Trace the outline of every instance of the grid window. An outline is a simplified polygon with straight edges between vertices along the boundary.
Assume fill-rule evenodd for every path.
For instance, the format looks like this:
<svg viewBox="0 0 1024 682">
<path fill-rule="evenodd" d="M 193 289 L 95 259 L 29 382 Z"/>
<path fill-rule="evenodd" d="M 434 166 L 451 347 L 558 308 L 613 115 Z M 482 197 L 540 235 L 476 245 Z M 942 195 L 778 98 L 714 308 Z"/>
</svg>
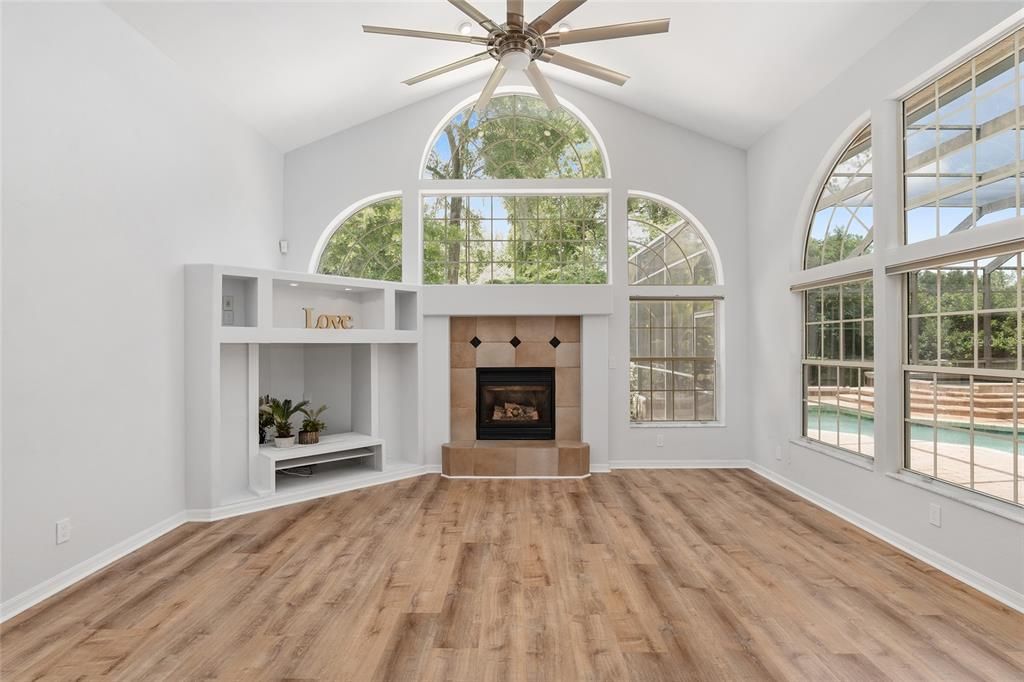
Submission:
<svg viewBox="0 0 1024 682">
<path fill-rule="evenodd" d="M 808 231 L 804 268 L 828 264 L 872 252 L 874 237 L 873 229 L 872 156 L 870 125 L 857 133 L 841 154 L 820 193 Z"/>
<path fill-rule="evenodd" d="M 428 284 L 522 284 L 543 283 L 600 284 L 607 282 L 607 198 L 603 196 L 577 195 L 540 196 L 477 196 L 448 195 L 424 197 L 424 282 Z"/>
<path fill-rule="evenodd" d="M 494 96 L 483 113 L 475 112 L 475 103 L 468 105 L 449 120 L 437 137 L 428 156 L 422 175 L 423 179 L 442 179 L 605 178 L 605 164 L 600 150 L 587 127 L 564 108 L 552 112 L 539 97 L 522 94 L 509 94 Z"/>
<path fill-rule="evenodd" d="M 1021 443 L 1024 421 L 1024 373 L 1022 369 L 1022 316 L 1024 312 L 1022 273 L 1024 258 L 1020 252 L 985 259 L 960 262 L 907 274 L 907 349 L 905 369 L 905 413 L 906 467 L 911 470 L 1018 504 L 1023 502 Z"/>
<path fill-rule="evenodd" d="M 804 434 L 807 438 L 870 457 L 874 457 L 874 325 L 873 290 L 870 278 L 811 289 L 804 293 L 804 327 L 803 394 Z"/>
<path fill-rule="evenodd" d="M 632 285 L 714 285 L 716 281 L 715 267 L 707 244 L 697 227 L 677 211 L 659 201 L 642 197 L 629 197 L 628 205 L 628 283 Z"/>
<path fill-rule="evenodd" d="M 1024 31 L 1019 31 L 904 100 L 905 202 L 906 243 L 913 243 L 1020 216 L 1022 72 L 1019 58 Z"/>
<path fill-rule="evenodd" d="M 320 257 L 317 273 L 389 281 L 402 281 L 402 201 L 400 196 L 376 202 L 361 209 L 346 219 L 330 237 Z"/>
<path fill-rule="evenodd" d="M 712 421 L 716 419 L 716 305 L 713 300 L 647 299 L 630 299 L 630 417 L 632 422 L 667 422 Z"/>
</svg>

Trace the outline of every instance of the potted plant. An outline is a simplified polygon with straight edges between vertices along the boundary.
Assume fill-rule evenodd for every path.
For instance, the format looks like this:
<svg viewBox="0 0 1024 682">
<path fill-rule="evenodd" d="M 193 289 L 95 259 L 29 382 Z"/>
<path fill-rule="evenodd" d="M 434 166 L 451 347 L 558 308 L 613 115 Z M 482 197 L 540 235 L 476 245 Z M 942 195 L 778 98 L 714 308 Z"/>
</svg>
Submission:
<svg viewBox="0 0 1024 682">
<path fill-rule="evenodd" d="M 264 445 L 267 441 L 267 430 L 274 425 L 274 417 L 271 408 L 271 396 L 269 394 L 259 397 L 258 420 L 259 445 Z"/>
<path fill-rule="evenodd" d="M 298 443 L 304 445 L 319 443 L 319 434 L 325 427 L 325 423 L 319 419 L 320 415 L 327 410 L 327 405 L 323 405 L 316 409 L 302 408 L 301 411 L 305 416 L 298 437 Z"/>
<path fill-rule="evenodd" d="M 275 398 L 270 401 L 271 413 L 273 417 L 276 436 L 275 441 L 275 446 L 281 448 L 291 447 L 296 443 L 290 418 L 307 406 L 308 400 L 293 405 L 291 399 L 279 400 Z"/>
</svg>

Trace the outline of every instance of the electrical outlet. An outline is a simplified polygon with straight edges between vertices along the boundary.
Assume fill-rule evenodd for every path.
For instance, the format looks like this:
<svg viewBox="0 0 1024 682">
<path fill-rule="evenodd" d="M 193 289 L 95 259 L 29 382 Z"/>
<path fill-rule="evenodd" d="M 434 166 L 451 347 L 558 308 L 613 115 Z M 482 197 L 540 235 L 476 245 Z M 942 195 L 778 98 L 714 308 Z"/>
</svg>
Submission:
<svg viewBox="0 0 1024 682">
<path fill-rule="evenodd" d="M 929 506 L 929 520 L 930 524 L 937 527 L 941 527 L 941 508 L 939 504 L 931 503 Z"/>
<path fill-rule="evenodd" d="M 67 542 L 71 539 L 71 523 L 70 519 L 67 518 L 56 521 L 56 544 L 61 544 Z"/>
<path fill-rule="evenodd" d="M 656 446 L 659 447 L 663 447 L 664 445 L 664 435 L 660 434 L 659 433 L 656 437 Z"/>
</svg>

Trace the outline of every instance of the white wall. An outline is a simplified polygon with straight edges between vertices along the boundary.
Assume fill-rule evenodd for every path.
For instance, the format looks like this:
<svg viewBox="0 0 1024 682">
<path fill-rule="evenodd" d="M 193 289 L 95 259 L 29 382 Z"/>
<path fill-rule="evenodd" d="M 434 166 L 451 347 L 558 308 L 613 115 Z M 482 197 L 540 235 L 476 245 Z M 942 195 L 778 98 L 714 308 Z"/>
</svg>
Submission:
<svg viewBox="0 0 1024 682">
<path fill-rule="evenodd" d="M 888 475 L 899 468 L 901 437 L 899 391 L 899 283 L 886 279 L 882 267 L 887 247 L 894 246 L 899 225 L 896 164 L 900 146 L 897 99 L 905 87 L 1022 6 L 1018 3 L 931 3 L 875 47 L 867 55 L 748 151 L 749 295 L 749 354 L 752 409 L 753 456 L 762 467 L 803 487 L 920 548 L 918 553 L 943 557 L 946 566 L 1004 596 L 1024 594 L 1024 526 L 914 486 Z M 891 324 L 880 326 L 876 347 L 880 400 L 889 402 L 876 425 L 886 438 L 876 442 L 877 460 L 874 472 L 817 452 L 798 442 L 801 426 L 800 391 L 801 314 L 799 296 L 787 292 L 792 279 L 799 272 L 804 231 L 813 194 L 844 130 L 873 110 L 878 254 L 869 262 L 875 267 L 876 313 Z M 942 504 L 942 528 L 928 525 L 928 504 Z"/>
<path fill-rule="evenodd" d="M 7 599 L 184 510 L 183 263 L 222 262 L 268 267 L 280 266 L 276 248 L 281 229 L 283 159 L 271 145 L 184 81 L 175 66 L 106 7 L 94 4 L 8 4 L 3 5 L 3 331 L 3 600 Z M 72 541 L 56 546 L 54 522 L 68 516 L 73 523 Z"/>
<path fill-rule="evenodd" d="M 584 347 L 592 340 L 608 357 L 590 362 L 608 377 L 592 377 L 590 383 L 603 389 L 588 399 L 604 401 L 604 410 L 597 410 L 600 434 L 583 417 L 588 439 L 602 437 L 594 455 L 595 469 L 640 462 L 689 463 L 743 459 L 748 446 L 746 360 L 746 322 L 743 295 L 746 290 L 746 172 L 744 152 L 558 82 L 555 90 L 587 117 L 605 142 L 613 177 L 584 185 L 610 191 L 612 286 L 604 289 L 607 323 L 586 326 L 597 334 L 606 328 L 605 338 L 583 338 Z M 630 427 L 628 420 L 628 288 L 626 284 L 625 197 L 630 189 L 658 193 L 684 206 L 702 222 L 719 248 L 724 265 L 726 303 L 724 309 L 726 380 L 723 391 L 726 425 L 685 428 Z M 288 153 L 285 158 L 285 229 L 290 245 L 286 268 L 305 271 L 322 233 L 343 210 L 368 196 L 396 190 L 414 198 L 431 184 L 419 179 L 420 163 L 435 128 L 457 104 L 480 90 L 481 81 L 436 96 Z M 424 404 L 428 406 L 423 462 L 436 464 L 440 459 L 438 438 L 444 438 L 448 428 L 436 424 L 439 412 L 447 416 L 448 382 L 424 380 Z M 536 314 L 500 304 L 525 290 L 503 285 L 497 295 L 472 309 L 476 294 L 453 292 L 451 314 Z M 447 321 L 436 324 L 426 322 L 423 360 L 428 369 L 438 362 L 447 368 Z M 406 253 L 404 275 L 407 281 L 418 281 L 418 211 L 414 201 L 406 203 Z M 544 314 L 579 314 L 594 307 L 593 292 L 557 287 L 558 310 L 545 309 Z M 443 294 L 429 289 L 423 296 L 428 314 L 444 316 Z M 487 188 L 512 187 L 514 182 L 486 181 Z M 657 434 L 664 435 L 665 447 L 654 447 Z M 525 181 L 516 186 L 536 187 L 542 184 Z"/>
</svg>

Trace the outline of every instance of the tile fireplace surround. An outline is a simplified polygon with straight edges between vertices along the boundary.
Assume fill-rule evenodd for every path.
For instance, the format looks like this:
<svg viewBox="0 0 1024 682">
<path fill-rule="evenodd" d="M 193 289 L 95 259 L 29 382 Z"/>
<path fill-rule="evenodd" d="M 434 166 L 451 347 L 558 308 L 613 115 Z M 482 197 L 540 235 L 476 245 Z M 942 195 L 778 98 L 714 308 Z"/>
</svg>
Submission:
<svg viewBox="0 0 1024 682">
<path fill-rule="evenodd" d="M 452 317 L 450 321 L 451 395 L 451 441 L 471 441 L 476 439 L 476 367 L 555 367 L 555 423 L 557 440 L 579 441 L 581 437 L 580 410 L 580 317 L 523 316 L 519 317 Z"/>
<path fill-rule="evenodd" d="M 552 316 L 482 317 L 451 317 L 450 322 L 451 442 L 442 445 L 442 473 L 451 476 L 477 476 L 578 477 L 590 475 L 589 445 L 581 441 L 581 389 L 580 366 L 581 318 L 577 316 Z M 478 367 L 552 367 L 555 371 L 555 440 L 476 440 L 476 371 Z"/>
</svg>

